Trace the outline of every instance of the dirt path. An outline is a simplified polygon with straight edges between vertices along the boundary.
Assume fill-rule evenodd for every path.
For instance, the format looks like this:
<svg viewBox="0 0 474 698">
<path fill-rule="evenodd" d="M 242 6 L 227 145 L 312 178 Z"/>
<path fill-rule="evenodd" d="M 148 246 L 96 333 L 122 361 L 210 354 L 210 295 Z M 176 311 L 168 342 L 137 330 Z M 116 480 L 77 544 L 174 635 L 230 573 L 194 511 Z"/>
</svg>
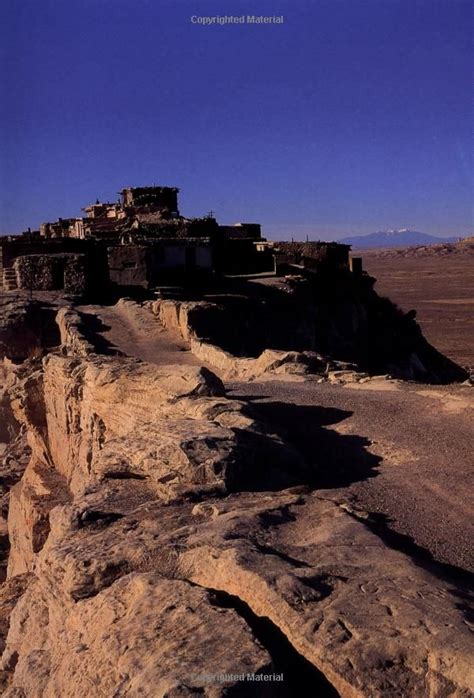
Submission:
<svg viewBox="0 0 474 698">
<path fill-rule="evenodd" d="M 132 312 L 125 306 L 80 306 L 76 309 L 87 317 L 98 318 L 101 324 L 98 330 L 101 336 L 111 345 L 127 355 L 139 358 L 147 362 L 159 365 L 174 364 L 203 365 L 187 348 L 181 338 L 164 328 L 150 312 L 134 303 Z"/>
<path fill-rule="evenodd" d="M 432 557 L 442 563 L 474 572 L 474 489 L 472 445 L 474 441 L 474 398 L 471 388 L 458 386 L 435 388 L 405 384 L 395 390 L 354 389 L 329 384 L 274 382 L 230 385 L 231 396 L 247 399 L 303 452 L 307 460 L 315 466 L 318 492 L 338 502 L 347 502 L 353 508 L 374 513 L 379 534 L 386 535 L 388 543 L 404 549 L 415 556 Z"/>
</svg>

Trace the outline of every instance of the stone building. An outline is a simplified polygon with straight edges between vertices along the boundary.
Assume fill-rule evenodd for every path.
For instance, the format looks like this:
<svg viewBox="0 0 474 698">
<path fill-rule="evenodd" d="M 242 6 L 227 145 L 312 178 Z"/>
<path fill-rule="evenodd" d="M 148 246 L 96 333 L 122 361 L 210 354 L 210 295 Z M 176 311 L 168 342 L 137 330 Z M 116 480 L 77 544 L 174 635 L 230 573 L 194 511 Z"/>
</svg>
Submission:
<svg viewBox="0 0 474 698">
<path fill-rule="evenodd" d="M 63 253 L 47 254 L 32 254 L 20 256 L 16 258 L 13 265 L 15 272 L 18 287 L 29 290 L 61 290 L 68 294 L 83 296 L 88 292 L 91 280 L 88 265 L 88 259 L 86 254 L 78 253 Z"/>
<path fill-rule="evenodd" d="M 42 238 L 68 238 L 81 237 L 75 232 L 78 223 L 83 219 L 77 218 L 58 218 L 58 220 L 54 222 L 41 223 L 39 233 Z"/>
<path fill-rule="evenodd" d="M 275 251 L 278 269 L 286 265 L 297 266 L 308 270 L 319 271 L 339 269 L 350 269 L 350 262 L 349 257 L 350 245 L 333 242 L 312 241 L 302 242 L 293 242 L 282 241 L 275 244 Z"/>
<path fill-rule="evenodd" d="M 308 268 L 348 266 L 348 246 L 331 243 L 272 243 L 262 238 L 260 225 L 255 223 L 238 223 L 234 225 L 219 225 L 213 214 L 188 218 L 179 213 L 177 187 L 148 186 L 123 188 L 117 202 L 96 202 L 83 208 L 85 216 L 78 218 L 60 218 L 54 222 L 43 223 L 37 232 L 0 238 L 0 275 L 4 290 L 23 288 L 64 291 L 81 294 L 109 286 L 153 288 L 163 284 L 188 282 L 211 274 L 246 275 L 275 272 L 277 259 L 279 264 L 296 264 Z"/>
<path fill-rule="evenodd" d="M 108 273 L 105 250 L 102 245 L 93 240 L 82 240 L 69 237 L 56 238 L 44 238 L 38 233 L 25 235 L 0 237 L 0 279 L 3 290 L 25 289 L 30 290 L 60 291 L 82 295 L 88 292 L 94 293 L 108 286 Z"/>
<path fill-rule="evenodd" d="M 203 275 L 212 274 L 214 267 L 212 246 L 209 238 L 166 238 L 158 240 L 144 240 L 139 243 L 133 243 L 110 246 L 107 249 L 109 274 L 110 282 L 118 286 L 127 287 L 139 286 L 145 288 L 152 288 L 156 285 L 182 281 L 187 277 L 197 278 Z"/>
<path fill-rule="evenodd" d="M 175 187 L 147 186 L 149 187 L 136 187 L 124 188 L 120 193 L 122 197 L 122 206 L 138 209 L 143 208 L 150 208 L 168 213 L 171 216 L 178 216 L 179 214 L 177 197 L 179 189 Z"/>
</svg>

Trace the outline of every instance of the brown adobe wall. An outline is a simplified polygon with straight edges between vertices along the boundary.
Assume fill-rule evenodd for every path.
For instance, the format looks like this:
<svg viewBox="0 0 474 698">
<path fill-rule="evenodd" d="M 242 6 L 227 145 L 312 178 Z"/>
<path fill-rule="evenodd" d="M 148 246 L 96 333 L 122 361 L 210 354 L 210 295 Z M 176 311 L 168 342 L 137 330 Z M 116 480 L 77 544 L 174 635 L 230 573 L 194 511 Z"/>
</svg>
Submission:
<svg viewBox="0 0 474 698">
<path fill-rule="evenodd" d="M 111 282 L 120 286 L 140 286 L 147 289 L 148 284 L 147 261 L 147 247 L 136 245 L 118 245 L 107 248 L 107 252 L 110 280 Z"/>
</svg>

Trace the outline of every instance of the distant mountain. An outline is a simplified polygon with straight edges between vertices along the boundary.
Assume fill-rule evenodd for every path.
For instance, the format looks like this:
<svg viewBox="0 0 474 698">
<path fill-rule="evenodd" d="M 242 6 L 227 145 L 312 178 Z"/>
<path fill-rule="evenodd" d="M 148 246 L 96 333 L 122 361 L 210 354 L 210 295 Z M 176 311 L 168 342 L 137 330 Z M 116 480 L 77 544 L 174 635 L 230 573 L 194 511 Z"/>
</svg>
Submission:
<svg viewBox="0 0 474 698">
<path fill-rule="evenodd" d="M 371 234 L 359 236 L 355 236 L 339 239 L 338 242 L 351 245 L 358 248 L 393 247 L 401 247 L 447 243 L 455 242 L 460 238 L 456 237 L 438 237 L 420 232 L 407 229 L 399 229 L 401 230 L 379 231 Z"/>
</svg>

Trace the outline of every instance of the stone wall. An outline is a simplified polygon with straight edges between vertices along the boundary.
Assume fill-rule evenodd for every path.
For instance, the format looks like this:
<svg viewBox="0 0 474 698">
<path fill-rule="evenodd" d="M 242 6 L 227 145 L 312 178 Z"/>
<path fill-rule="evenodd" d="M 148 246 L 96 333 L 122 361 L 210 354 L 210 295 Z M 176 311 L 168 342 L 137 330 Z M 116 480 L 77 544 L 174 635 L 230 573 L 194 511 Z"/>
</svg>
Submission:
<svg viewBox="0 0 474 698">
<path fill-rule="evenodd" d="M 316 268 L 320 267 L 337 269 L 344 268 L 349 268 L 349 254 L 350 246 L 336 243 L 310 242 L 279 242 L 277 246 L 277 257 L 278 263 L 285 263 L 298 264 L 310 268 Z"/>
<path fill-rule="evenodd" d="M 133 244 L 112 246 L 107 249 L 110 280 L 119 286 L 136 286 L 147 288 L 160 284 L 172 282 L 176 277 L 196 273 L 207 273 L 211 271 L 213 263 L 211 246 L 205 242 L 170 240 L 165 242 L 159 241 L 155 243 L 139 245 Z"/>
<path fill-rule="evenodd" d="M 147 275 L 147 249 L 145 246 L 133 245 L 121 245 L 117 246 L 109 247 L 107 251 L 110 279 L 111 282 L 122 286 L 140 286 L 145 288 L 148 282 Z"/>
<path fill-rule="evenodd" d="M 49 239 L 30 236 L 17 236 L 13 238 L 4 239 L 0 238 L 0 272 L 12 273 L 15 283 L 13 288 L 17 287 L 29 290 L 63 290 L 68 293 L 76 294 L 101 295 L 108 287 L 109 283 L 106 247 L 96 240 L 83 240 L 71 238 L 63 238 Z M 20 258 L 34 258 L 39 259 L 15 263 Z"/>
<path fill-rule="evenodd" d="M 67 293 L 82 295 L 88 290 L 88 272 L 85 254 L 73 254 L 63 253 L 61 254 L 38 254 L 21 256 L 16 259 L 14 263 L 18 287 L 27 290 L 42 290 L 46 291 L 61 290 Z"/>
</svg>

